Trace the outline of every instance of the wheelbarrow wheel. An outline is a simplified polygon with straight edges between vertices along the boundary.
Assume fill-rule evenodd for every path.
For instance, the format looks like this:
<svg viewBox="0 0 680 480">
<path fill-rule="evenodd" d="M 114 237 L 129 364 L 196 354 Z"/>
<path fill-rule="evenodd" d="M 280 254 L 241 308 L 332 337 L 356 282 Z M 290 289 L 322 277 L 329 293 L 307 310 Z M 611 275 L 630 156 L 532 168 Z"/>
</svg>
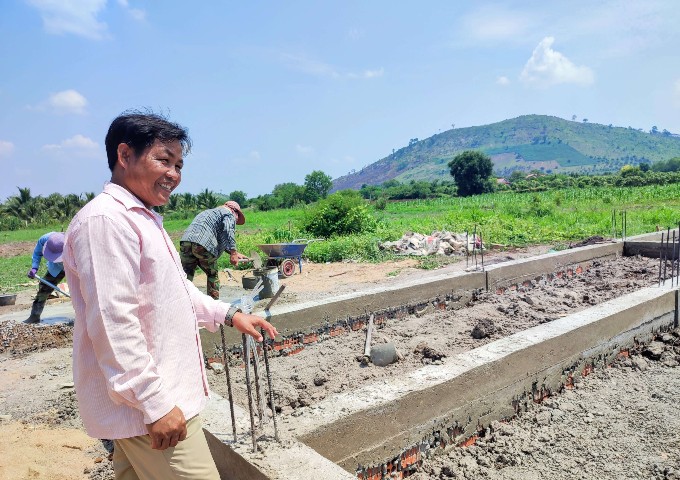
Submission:
<svg viewBox="0 0 680 480">
<path fill-rule="evenodd" d="M 284 277 L 288 277 L 292 276 L 295 272 L 296 266 L 294 261 L 290 259 L 285 259 L 281 264 L 279 268 L 279 269 L 281 273 Z"/>
</svg>

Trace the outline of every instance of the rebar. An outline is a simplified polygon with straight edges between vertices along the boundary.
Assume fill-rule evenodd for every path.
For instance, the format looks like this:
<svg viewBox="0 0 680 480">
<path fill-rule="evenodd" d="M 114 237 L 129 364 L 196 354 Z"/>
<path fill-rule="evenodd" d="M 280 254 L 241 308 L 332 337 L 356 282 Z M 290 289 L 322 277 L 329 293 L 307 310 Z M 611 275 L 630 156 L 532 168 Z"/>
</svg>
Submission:
<svg viewBox="0 0 680 480">
<path fill-rule="evenodd" d="M 268 392 L 273 423 L 274 426 L 275 440 L 280 443 L 276 418 L 276 414 L 270 367 L 264 329 L 261 327 L 261 332 L 263 339 L 263 353 L 265 361 L 265 365 L 268 387 Z M 268 323 L 271 317 L 270 309 L 282 293 L 285 288 L 285 285 L 281 285 L 276 293 L 265 308 L 265 318 Z"/>
<path fill-rule="evenodd" d="M 230 375 L 230 371 L 229 364 L 227 356 L 227 352 L 225 336 L 224 329 L 223 325 L 220 325 L 220 330 L 222 345 L 223 357 L 223 361 L 226 375 L 228 395 L 228 399 L 230 410 L 234 442 L 238 441 L 237 440 L 237 436 L 235 420 L 235 416 L 234 405 Z"/>
<path fill-rule="evenodd" d="M 264 413 L 263 402 L 261 394 L 260 386 L 259 367 L 259 362 L 257 361 L 257 357 L 258 353 L 256 344 L 253 342 L 250 343 L 252 348 L 254 345 L 253 352 L 253 369 L 255 385 L 256 397 L 256 403 L 259 421 L 261 427 L 264 420 Z"/>
<path fill-rule="evenodd" d="M 466 230 L 466 244 L 465 248 L 466 254 L 466 268 L 470 267 L 469 266 L 469 232 L 470 231 Z"/>
<path fill-rule="evenodd" d="M 670 233 L 670 229 L 669 227 L 667 232 L 666 239 L 666 243 L 665 247 L 663 251 L 664 258 L 663 265 L 663 285 L 665 286 L 666 275 L 667 267 L 668 253 L 669 241 Z"/>
<path fill-rule="evenodd" d="M 280 441 L 278 433 L 277 423 L 276 418 L 276 412 L 274 402 L 274 397 L 270 370 L 269 361 L 266 342 L 265 333 L 263 328 L 261 328 L 261 333 L 263 337 L 263 351 L 265 363 L 266 372 L 268 387 L 268 391 L 273 423 L 274 427 L 275 439 L 278 443 Z"/>
<path fill-rule="evenodd" d="M 484 270 L 484 255 L 483 238 L 481 230 L 479 235 L 480 237 L 480 248 L 481 260 L 482 270 Z"/>
<path fill-rule="evenodd" d="M 659 266 L 658 281 L 660 287 L 662 283 L 662 276 L 661 278 L 663 259 L 663 254 L 664 236 L 664 232 L 662 232 L 661 237 L 661 239 L 659 251 L 659 255 L 660 259 Z"/>
<path fill-rule="evenodd" d="M 242 340 L 244 357 L 246 382 L 248 402 L 250 419 L 252 443 L 253 447 L 253 452 L 257 452 L 257 447 L 256 438 L 254 416 L 253 408 L 252 391 L 250 377 L 250 355 L 246 334 L 242 334 Z"/>
<path fill-rule="evenodd" d="M 680 284 L 680 221 L 678 224 L 678 254 L 676 272 L 676 286 Z"/>
<path fill-rule="evenodd" d="M 474 226 L 473 235 L 473 259 L 475 270 L 477 269 L 477 257 L 476 253 L 477 233 L 477 225 Z"/>
<path fill-rule="evenodd" d="M 671 266 L 670 270 L 671 270 L 670 274 L 671 278 L 671 288 L 673 287 L 674 283 L 675 260 L 676 254 L 676 234 L 675 230 L 673 230 L 672 235 L 672 241 L 671 262 Z"/>
</svg>

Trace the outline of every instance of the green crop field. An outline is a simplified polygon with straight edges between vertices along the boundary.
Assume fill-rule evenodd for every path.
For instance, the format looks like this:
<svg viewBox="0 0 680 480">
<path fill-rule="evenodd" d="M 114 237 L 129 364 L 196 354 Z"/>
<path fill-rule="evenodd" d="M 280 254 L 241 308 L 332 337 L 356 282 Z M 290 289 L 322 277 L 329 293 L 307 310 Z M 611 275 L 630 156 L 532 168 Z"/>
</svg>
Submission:
<svg viewBox="0 0 680 480">
<path fill-rule="evenodd" d="M 372 212 L 378 220 L 378 229 L 371 233 L 328 239 L 310 244 L 305 251 L 306 258 L 314 262 L 336 261 L 351 259 L 359 261 L 380 261 L 389 257 L 377 247 L 379 242 L 399 239 L 407 230 L 427 234 L 437 230 L 457 232 L 472 231 L 475 227 L 483 234 L 485 242 L 514 246 L 541 244 L 553 245 L 557 247 L 595 235 L 612 236 L 612 211 L 616 211 L 618 229 L 615 235 L 620 236 L 620 211 L 627 211 L 627 235 L 634 235 L 675 226 L 680 222 L 680 183 L 672 185 L 622 188 L 610 187 L 559 190 L 533 193 L 519 193 L 505 192 L 462 198 L 455 197 L 431 200 L 419 200 L 388 203 L 385 209 Z M 246 212 L 248 223 L 237 228 L 237 241 L 240 251 L 248 255 L 263 243 L 283 243 L 298 238 L 310 238 L 299 228 L 305 213 L 305 206 L 301 208 L 263 212 Z M 0 290 L 7 292 L 19 289 L 19 284 L 26 282 L 25 272 L 30 268 L 30 254 L 18 257 L 0 258 Z M 0 232 L 0 243 L 23 241 L 36 241 L 41 234 L 54 229 L 61 229 L 61 225 L 50 228 Z M 165 226 L 177 245 L 191 218 L 175 220 L 171 214 L 165 222 Z M 221 268 L 229 267 L 228 257 L 223 255 L 219 263 Z"/>
</svg>

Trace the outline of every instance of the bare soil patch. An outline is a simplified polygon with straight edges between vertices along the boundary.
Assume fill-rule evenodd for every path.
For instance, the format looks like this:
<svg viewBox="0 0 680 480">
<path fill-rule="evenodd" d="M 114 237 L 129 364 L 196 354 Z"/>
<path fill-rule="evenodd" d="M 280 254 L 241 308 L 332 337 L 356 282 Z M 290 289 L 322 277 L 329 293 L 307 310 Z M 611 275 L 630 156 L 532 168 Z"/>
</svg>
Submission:
<svg viewBox="0 0 680 480">
<path fill-rule="evenodd" d="M 642 348 L 629 358 L 616 361 L 611 368 L 599 369 L 579 381 L 574 388 L 544 400 L 541 404 L 530 404 L 528 410 L 508 422 L 494 422 L 473 447 L 454 448 L 447 452 L 431 451 L 434 455 L 425 461 L 420 472 L 413 476 L 414 480 L 437 479 L 458 479 L 537 480 L 548 477 L 558 480 L 584 479 L 604 480 L 621 478 L 667 480 L 680 478 L 680 451 L 678 447 L 680 420 L 677 414 L 680 404 L 680 369 L 676 368 L 680 359 L 678 347 L 680 332 L 663 335 L 648 348 Z"/>
<path fill-rule="evenodd" d="M 30 241 L 22 241 L 18 242 L 12 242 L 4 243 L 0 244 L 0 257 L 7 258 L 23 255 L 28 255 L 32 254 L 36 244 L 36 242 Z"/>
</svg>

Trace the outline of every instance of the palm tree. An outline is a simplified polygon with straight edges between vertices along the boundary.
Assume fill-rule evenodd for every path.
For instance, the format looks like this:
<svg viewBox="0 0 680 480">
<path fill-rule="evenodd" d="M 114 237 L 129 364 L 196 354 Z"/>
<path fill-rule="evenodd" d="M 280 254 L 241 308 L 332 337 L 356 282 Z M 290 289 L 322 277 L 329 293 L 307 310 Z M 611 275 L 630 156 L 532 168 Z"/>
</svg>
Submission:
<svg viewBox="0 0 680 480">
<path fill-rule="evenodd" d="M 196 206 L 201 209 L 208 209 L 215 208 L 218 202 L 216 197 L 214 193 L 206 188 L 204 191 L 199 193 L 196 197 Z"/>
</svg>

